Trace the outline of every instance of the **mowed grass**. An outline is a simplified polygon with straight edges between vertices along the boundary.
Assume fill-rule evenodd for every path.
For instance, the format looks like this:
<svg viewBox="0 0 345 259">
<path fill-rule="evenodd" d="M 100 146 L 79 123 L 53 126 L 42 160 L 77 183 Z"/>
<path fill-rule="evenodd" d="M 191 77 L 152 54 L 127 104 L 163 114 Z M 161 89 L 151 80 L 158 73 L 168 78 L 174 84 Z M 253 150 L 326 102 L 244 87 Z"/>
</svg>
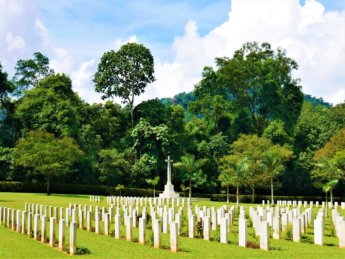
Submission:
<svg viewBox="0 0 345 259">
<path fill-rule="evenodd" d="M 211 232 L 212 241 L 205 241 L 200 238 L 191 239 L 187 237 L 179 237 L 179 242 L 180 252 L 175 254 L 170 252 L 169 247 L 169 235 L 162 234 L 162 245 L 163 249 L 156 249 L 152 247 L 152 235 L 151 231 L 147 231 L 147 242 L 144 246 L 136 242 L 128 242 L 124 240 L 117 240 L 111 236 L 98 235 L 94 233 L 78 229 L 77 238 L 77 243 L 78 247 L 85 247 L 89 249 L 91 253 L 86 255 L 75 255 L 79 258 L 345 258 L 345 250 L 337 247 L 337 239 L 334 235 L 334 230 L 331 225 L 329 216 L 326 222 L 325 227 L 325 246 L 319 246 L 313 245 L 313 226 L 310 225 L 301 243 L 296 243 L 286 240 L 276 240 L 270 239 L 270 245 L 271 249 L 269 252 L 258 250 L 259 239 L 253 235 L 252 227 L 248 228 L 248 239 L 254 248 L 241 248 L 236 244 L 238 239 L 237 216 L 229 234 L 230 244 L 219 244 L 219 230 Z M 61 258 L 70 257 L 67 253 L 63 253 L 31 238 L 1 226 L 0 229 L 0 258 Z M 85 204 L 90 205 L 89 196 L 77 195 L 54 195 L 48 196 L 44 194 L 10 193 L 0 193 L 0 206 L 14 208 L 23 210 L 25 202 L 35 203 L 63 207 L 67 207 L 70 203 Z M 193 205 L 221 207 L 224 203 L 218 202 L 194 202 Z M 134 240 L 138 240 L 138 230 L 134 229 L 133 234 Z M 94 204 L 92 205 L 107 206 L 104 198 L 100 204 Z M 318 209 L 313 209 L 313 218 L 316 214 Z M 243 206 L 248 209 L 250 205 L 245 203 Z M 67 228 L 66 241 L 68 243 L 68 232 Z M 286 233 L 282 233 L 282 238 L 285 238 Z M 122 227 L 122 232 L 124 236 L 124 227 Z M 340 211 L 343 215 L 345 211 Z"/>
</svg>

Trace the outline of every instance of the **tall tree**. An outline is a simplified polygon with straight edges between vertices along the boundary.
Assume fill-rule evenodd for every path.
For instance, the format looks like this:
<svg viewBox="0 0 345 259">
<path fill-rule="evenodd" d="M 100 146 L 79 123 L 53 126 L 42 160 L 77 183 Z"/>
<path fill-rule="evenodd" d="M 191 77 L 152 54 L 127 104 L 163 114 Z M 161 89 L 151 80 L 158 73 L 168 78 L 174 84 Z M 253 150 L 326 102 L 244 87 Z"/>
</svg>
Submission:
<svg viewBox="0 0 345 259">
<path fill-rule="evenodd" d="M 257 42 L 247 42 L 239 50 L 235 51 L 233 57 L 216 58 L 217 71 L 207 67 L 204 69 L 202 81 L 196 86 L 196 96 L 201 99 L 211 96 L 221 95 L 224 99 L 232 101 L 238 113 L 247 114 L 254 129 L 254 133 L 261 135 L 264 129 L 272 119 L 280 119 L 284 121 L 287 132 L 291 133 L 294 125 L 298 118 L 303 101 L 303 95 L 297 79 L 293 78 L 292 73 L 298 66 L 294 60 L 286 56 L 286 52 L 282 49 L 272 50 L 270 43 L 263 43 L 259 45 Z"/>
<path fill-rule="evenodd" d="M 135 97 L 143 93 L 147 84 L 151 83 L 155 80 L 154 75 L 154 60 L 149 49 L 144 46 L 145 45 L 134 43 L 128 43 L 124 45 L 117 51 L 112 50 L 104 53 L 98 66 L 98 69 L 94 76 L 95 88 L 97 92 L 103 93 L 102 99 L 116 96 L 122 98 L 124 103 L 128 103 L 131 110 L 131 116 L 132 128 L 134 125 L 134 118 L 133 114 Z"/>
<path fill-rule="evenodd" d="M 73 139 L 68 137 L 64 137 L 60 139 L 56 138 L 53 134 L 41 131 L 30 131 L 24 139 L 22 139 L 17 143 L 15 152 L 14 153 L 14 159 L 15 165 L 23 167 L 34 173 L 40 174 L 46 176 L 47 190 L 47 195 L 50 195 L 50 184 L 52 177 L 68 173 L 71 167 L 75 161 L 79 160 L 83 153 Z"/>
<path fill-rule="evenodd" d="M 40 52 L 36 52 L 33 54 L 34 58 L 25 60 L 21 59 L 17 62 L 15 69 L 16 70 L 15 75 L 13 79 L 18 88 L 18 94 L 21 94 L 25 90 L 29 88 L 37 85 L 38 81 L 50 75 L 54 74 L 54 70 L 49 67 L 49 59 Z"/>
</svg>

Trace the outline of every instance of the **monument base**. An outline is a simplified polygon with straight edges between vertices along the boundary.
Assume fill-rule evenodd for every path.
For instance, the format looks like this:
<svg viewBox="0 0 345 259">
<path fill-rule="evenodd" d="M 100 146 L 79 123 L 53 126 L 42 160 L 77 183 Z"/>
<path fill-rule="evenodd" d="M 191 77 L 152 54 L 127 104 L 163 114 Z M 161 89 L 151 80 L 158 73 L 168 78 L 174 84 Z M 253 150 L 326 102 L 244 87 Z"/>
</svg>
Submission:
<svg viewBox="0 0 345 259">
<path fill-rule="evenodd" d="M 165 191 L 158 196 L 161 198 L 179 198 L 179 194 L 174 191 L 174 186 L 171 184 L 166 184 L 164 190 Z"/>
</svg>

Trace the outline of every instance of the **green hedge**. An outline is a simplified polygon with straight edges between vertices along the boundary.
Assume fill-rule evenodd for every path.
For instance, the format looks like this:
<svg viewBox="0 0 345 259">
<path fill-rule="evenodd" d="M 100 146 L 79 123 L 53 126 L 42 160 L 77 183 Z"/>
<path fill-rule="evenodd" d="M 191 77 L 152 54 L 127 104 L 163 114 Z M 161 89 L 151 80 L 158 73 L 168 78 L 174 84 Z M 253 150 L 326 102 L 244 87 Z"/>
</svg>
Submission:
<svg viewBox="0 0 345 259">
<path fill-rule="evenodd" d="M 53 184 L 51 187 L 51 193 L 68 194 L 78 194 L 101 195 L 120 195 L 113 187 L 98 185 L 67 184 Z M 10 182 L 9 182 L 0 181 L 0 192 L 18 192 L 41 193 L 46 193 L 46 185 L 43 183 Z M 121 193 L 122 196 L 149 197 L 153 197 L 153 189 L 125 188 Z M 326 198 L 318 196 L 275 196 L 275 200 L 285 200 L 308 201 L 322 201 Z M 214 201 L 226 201 L 226 194 L 203 194 L 193 193 L 193 197 L 208 198 Z M 271 197 L 267 195 L 255 195 L 255 202 L 260 203 L 264 200 L 270 200 Z M 240 202 L 245 203 L 251 203 L 252 199 L 252 195 L 240 195 Z M 345 197 L 334 197 L 333 200 L 338 202 L 345 201 Z M 230 202 L 236 202 L 236 195 L 229 194 Z M 156 196 L 158 196 L 161 191 L 156 191 Z M 180 197 L 185 196 L 181 192 Z"/>
</svg>

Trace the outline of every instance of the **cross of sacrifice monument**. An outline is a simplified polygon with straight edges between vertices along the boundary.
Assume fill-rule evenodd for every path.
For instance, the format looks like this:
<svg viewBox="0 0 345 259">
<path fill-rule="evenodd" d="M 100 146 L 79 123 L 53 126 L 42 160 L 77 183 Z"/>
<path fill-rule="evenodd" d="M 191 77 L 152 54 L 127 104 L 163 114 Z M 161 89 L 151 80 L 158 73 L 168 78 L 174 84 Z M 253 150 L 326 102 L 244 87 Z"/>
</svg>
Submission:
<svg viewBox="0 0 345 259">
<path fill-rule="evenodd" d="M 179 194 L 174 191 L 174 187 L 171 182 L 171 163 L 174 161 L 170 159 L 170 156 L 168 156 L 168 158 L 164 161 L 167 162 L 167 184 L 165 185 L 164 192 L 159 195 L 160 198 L 179 198 Z"/>
</svg>

